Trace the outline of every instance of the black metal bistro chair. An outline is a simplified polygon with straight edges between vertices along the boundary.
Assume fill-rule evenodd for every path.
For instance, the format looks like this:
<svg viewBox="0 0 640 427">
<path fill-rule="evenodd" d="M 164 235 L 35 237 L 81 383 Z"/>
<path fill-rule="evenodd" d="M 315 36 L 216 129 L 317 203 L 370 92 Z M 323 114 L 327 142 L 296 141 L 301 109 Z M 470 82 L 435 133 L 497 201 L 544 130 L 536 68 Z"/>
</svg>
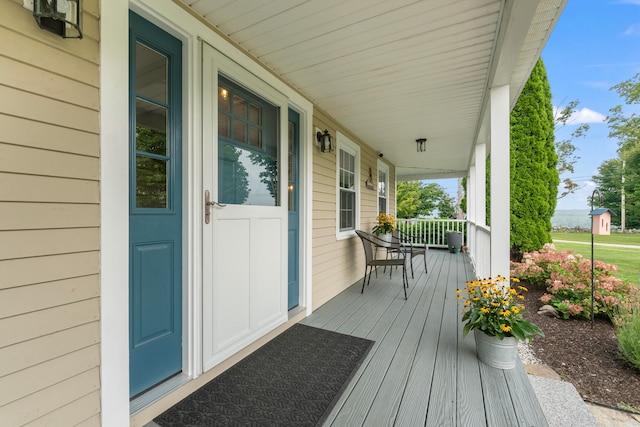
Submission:
<svg viewBox="0 0 640 427">
<path fill-rule="evenodd" d="M 396 266 L 401 266 L 403 271 L 403 286 L 405 301 L 407 298 L 406 290 L 408 286 L 408 278 L 406 270 L 406 260 L 405 256 L 399 256 L 395 258 L 379 259 L 375 259 L 375 248 L 387 248 L 388 244 L 375 236 L 360 230 L 356 230 L 356 233 L 360 238 L 363 244 L 366 262 L 362 288 L 361 293 L 364 291 L 365 283 L 368 285 L 370 281 L 372 270 L 379 266 L 389 267 Z"/>
<path fill-rule="evenodd" d="M 427 273 L 427 263 L 426 254 L 428 247 L 424 240 L 405 232 L 396 229 L 392 235 L 395 239 L 398 239 L 401 245 L 409 255 L 410 259 L 410 266 L 412 274 L 412 279 L 414 278 L 413 261 L 414 257 L 422 255 L 425 269 L 425 273 Z"/>
</svg>

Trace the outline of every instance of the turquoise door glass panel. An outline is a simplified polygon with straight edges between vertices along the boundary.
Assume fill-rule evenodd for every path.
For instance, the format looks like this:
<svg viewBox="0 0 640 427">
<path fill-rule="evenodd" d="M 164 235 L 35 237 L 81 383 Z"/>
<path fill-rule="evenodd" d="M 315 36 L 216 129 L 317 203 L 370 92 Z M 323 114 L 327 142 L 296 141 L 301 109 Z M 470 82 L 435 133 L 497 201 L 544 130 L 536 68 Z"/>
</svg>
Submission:
<svg viewBox="0 0 640 427">
<path fill-rule="evenodd" d="M 130 119 L 129 264 L 129 320 L 130 396 L 135 396 L 182 371 L 182 268 L 181 125 L 181 60 L 182 42 L 130 11 Z"/>
<path fill-rule="evenodd" d="M 300 197 L 299 184 L 299 114 L 289 108 L 288 115 L 288 226 L 288 309 L 291 309 L 299 304 L 299 201 Z"/>
</svg>

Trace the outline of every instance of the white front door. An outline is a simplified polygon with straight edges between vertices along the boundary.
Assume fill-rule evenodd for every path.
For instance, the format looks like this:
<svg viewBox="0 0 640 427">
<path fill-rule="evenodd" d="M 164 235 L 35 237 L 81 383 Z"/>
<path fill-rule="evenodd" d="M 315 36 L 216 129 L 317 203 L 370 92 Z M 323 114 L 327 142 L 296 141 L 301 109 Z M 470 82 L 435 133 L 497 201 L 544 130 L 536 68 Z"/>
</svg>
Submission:
<svg viewBox="0 0 640 427">
<path fill-rule="evenodd" d="M 203 193 L 208 192 L 209 205 L 204 206 L 203 267 L 203 370 L 209 369 L 285 321 L 287 317 L 287 148 L 286 144 L 287 114 L 287 100 L 283 95 L 208 45 L 203 44 Z"/>
</svg>

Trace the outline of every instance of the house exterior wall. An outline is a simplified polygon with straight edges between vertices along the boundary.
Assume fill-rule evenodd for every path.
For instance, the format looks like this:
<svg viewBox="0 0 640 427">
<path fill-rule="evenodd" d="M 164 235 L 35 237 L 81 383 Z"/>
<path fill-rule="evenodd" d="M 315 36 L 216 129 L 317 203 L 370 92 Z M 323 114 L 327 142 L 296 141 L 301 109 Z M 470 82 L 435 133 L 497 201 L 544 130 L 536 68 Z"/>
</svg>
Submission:
<svg viewBox="0 0 640 427">
<path fill-rule="evenodd" d="M 22 0 L 0 1 L 0 171 L 0 346 L 0 424 L 13 426 L 28 425 L 100 425 L 99 233 L 99 39 L 98 0 L 84 0 L 84 40 L 64 39 L 39 29 L 29 10 L 22 7 Z"/>
<path fill-rule="evenodd" d="M 363 277 L 364 269 L 364 254 L 361 241 L 356 236 L 346 239 L 336 239 L 336 209 L 337 187 L 336 173 L 337 163 L 337 150 L 331 153 L 322 153 L 317 147 L 313 151 L 313 214 L 312 235 L 313 291 L 312 300 L 314 310 Z M 374 224 L 374 220 L 377 214 L 377 190 L 366 189 L 365 182 L 369 176 L 369 168 L 371 168 L 375 183 L 377 183 L 377 153 L 354 135 L 343 129 L 338 122 L 317 108 L 314 111 L 314 127 L 322 130 L 327 129 L 334 139 L 337 132 L 345 134 L 360 147 L 360 224 L 359 228 L 365 231 L 370 231 Z M 395 213 L 395 168 L 389 164 L 389 212 Z"/>
</svg>

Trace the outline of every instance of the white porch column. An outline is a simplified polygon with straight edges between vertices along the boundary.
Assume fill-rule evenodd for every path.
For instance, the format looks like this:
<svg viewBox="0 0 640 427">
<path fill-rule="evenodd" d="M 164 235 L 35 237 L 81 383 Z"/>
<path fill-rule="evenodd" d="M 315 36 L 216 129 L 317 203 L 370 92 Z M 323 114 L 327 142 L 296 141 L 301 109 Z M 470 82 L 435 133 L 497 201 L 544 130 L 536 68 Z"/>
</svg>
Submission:
<svg viewBox="0 0 640 427">
<path fill-rule="evenodd" d="M 467 178 L 466 189 L 467 199 L 466 203 L 467 223 L 466 222 L 467 230 L 467 242 L 469 254 L 474 262 L 477 256 L 477 243 L 475 222 L 476 214 L 476 201 L 475 203 L 476 196 L 475 185 L 476 179 L 476 168 L 474 162 L 470 166 Z"/>
<path fill-rule="evenodd" d="M 476 200 L 475 213 L 475 222 L 479 225 L 486 225 L 486 144 L 477 144 L 475 150 L 475 169 L 476 173 L 475 188 L 475 196 Z"/>
<path fill-rule="evenodd" d="M 476 200 L 477 196 L 476 189 L 477 176 L 477 172 L 476 165 L 472 164 L 469 170 L 467 184 L 467 220 L 472 222 L 476 222 L 477 213 L 476 215 L 477 204 Z"/>
<path fill-rule="evenodd" d="M 491 239 L 491 249 L 490 272 L 493 277 L 499 275 L 509 277 L 510 267 L 510 137 L 509 85 L 492 88 L 490 98 L 491 120 L 491 176 L 490 183 L 491 205 L 490 213 Z"/>
</svg>

